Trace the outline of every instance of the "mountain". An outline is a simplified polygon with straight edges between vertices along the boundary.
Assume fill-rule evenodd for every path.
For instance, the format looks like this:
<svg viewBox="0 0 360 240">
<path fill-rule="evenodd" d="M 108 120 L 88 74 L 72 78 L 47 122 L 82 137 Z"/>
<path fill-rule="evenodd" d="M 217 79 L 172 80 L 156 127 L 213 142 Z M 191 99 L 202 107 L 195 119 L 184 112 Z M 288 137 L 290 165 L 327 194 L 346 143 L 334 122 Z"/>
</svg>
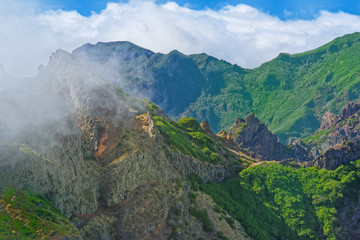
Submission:
<svg viewBox="0 0 360 240">
<path fill-rule="evenodd" d="M 220 213 L 213 210 L 215 204 L 211 198 L 199 190 L 199 184 L 210 182 L 219 182 L 226 178 L 235 176 L 242 169 L 255 160 L 245 150 L 239 151 L 236 146 L 227 149 L 222 143 L 222 139 L 213 134 L 206 135 L 209 129 L 204 130 L 194 118 L 184 118 L 175 123 L 154 103 L 137 99 L 95 74 L 65 51 L 59 50 L 51 56 L 48 66 L 41 69 L 37 77 L 30 79 L 25 91 L 12 90 L 11 94 L 1 96 L 0 110 L 7 113 L 7 117 L 0 120 L 0 125 L 3 132 L 0 144 L 0 238 L 25 238 L 94 239 L 183 239 L 195 236 L 206 238 L 220 236 L 232 239 L 248 239 L 240 223 L 225 212 Z M 221 221 L 220 216 L 233 220 L 231 226 Z"/>
<path fill-rule="evenodd" d="M 2 134 L 0 141 L 0 239 L 32 239 L 36 238 L 65 239 L 300 239 L 359 239 L 360 207 L 359 116 L 360 106 L 357 99 L 357 76 L 357 53 L 359 33 L 337 39 L 318 49 L 302 54 L 292 55 L 282 54 L 277 58 L 253 70 L 245 69 L 203 54 L 187 56 L 176 51 L 166 54 L 154 53 L 127 42 L 87 44 L 70 54 L 61 50 L 55 51 L 46 67 L 41 67 L 37 76 L 30 79 L 14 79 L 0 72 L 0 78 L 12 83 L 1 88 L 0 103 L 0 130 Z M 289 137 L 308 136 L 293 140 L 286 148 L 271 131 L 275 125 L 283 142 Z M 133 96 L 150 97 L 150 100 L 142 100 Z M 193 116 L 208 120 L 200 123 Z M 228 126 L 216 134 L 220 126 Z"/>
<path fill-rule="evenodd" d="M 143 97 L 149 98 L 164 109 L 165 113 L 176 118 L 183 116 L 194 117 L 201 121 L 208 120 L 214 132 L 224 129 L 228 129 L 237 117 L 243 118 L 252 112 L 262 121 L 266 123 L 271 131 L 277 135 L 283 144 L 290 138 L 307 136 L 314 132 L 320 125 L 322 115 L 328 111 L 338 113 L 347 101 L 352 101 L 358 99 L 360 95 L 359 61 L 358 56 L 360 49 L 360 33 L 354 33 L 336 39 L 320 48 L 307 52 L 293 55 L 282 53 L 276 58 L 255 69 L 244 69 L 240 67 L 204 54 L 186 55 L 173 51 L 168 54 L 154 53 L 127 42 L 101 43 L 93 45 L 87 44 L 77 49 L 72 53 L 78 60 L 91 66 L 99 74 L 110 78 L 121 87 Z"/>
</svg>

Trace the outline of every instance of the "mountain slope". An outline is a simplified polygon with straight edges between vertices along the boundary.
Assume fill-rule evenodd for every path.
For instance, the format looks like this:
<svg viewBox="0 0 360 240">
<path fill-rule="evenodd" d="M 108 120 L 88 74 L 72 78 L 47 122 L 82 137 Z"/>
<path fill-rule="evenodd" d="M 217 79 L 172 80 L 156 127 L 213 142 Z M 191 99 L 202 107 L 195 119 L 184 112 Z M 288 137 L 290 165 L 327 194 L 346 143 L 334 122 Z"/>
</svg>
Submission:
<svg viewBox="0 0 360 240">
<path fill-rule="evenodd" d="M 263 121 L 268 124 L 269 129 L 279 136 L 283 142 L 289 137 L 295 137 L 313 132 L 320 126 L 320 119 L 325 111 L 339 112 L 345 102 L 359 98 L 359 62 L 358 55 L 360 51 L 360 46 L 359 42 L 360 34 L 356 33 L 339 38 L 328 44 L 316 50 L 297 55 L 281 54 L 270 62 L 265 63 L 261 66 L 237 77 L 233 77 L 228 80 L 223 76 L 225 84 L 218 95 L 205 94 L 196 101 L 198 102 L 191 105 L 187 114 L 196 116 L 200 116 L 200 112 L 204 110 L 203 103 L 205 99 L 214 110 L 211 110 L 221 119 L 220 126 L 227 127 L 236 113 L 243 117 L 251 111 Z M 244 95 L 251 99 L 247 104 L 244 100 Z"/>
<path fill-rule="evenodd" d="M 219 220 L 219 214 L 214 212 L 212 208 L 214 204 L 208 196 L 201 194 L 198 199 L 191 182 L 195 180 L 200 183 L 221 181 L 227 177 L 235 176 L 244 166 L 255 160 L 244 150 L 240 152 L 237 146 L 226 147 L 219 138 L 213 134 L 208 136 L 195 119 L 183 119 L 176 122 L 170 119 L 157 105 L 134 98 L 113 84 L 106 81 L 80 63 L 67 52 L 59 50 L 51 56 L 48 66 L 42 69 L 37 77 L 29 81 L 27 94 L 17 94 L 16 88 L 11 94 L 1 95 L 0 110 L 7 113 L 7 117 L 0 120 L 1 129 L 4 129 L 0 144 L 0 191 L 7 186 L 28 189 L 51 200 L 55 205 L 73 225 L 69 221 L 60 222 L 62 215 L 56 216 L 43 224 L 43 228 L 50 228 L 44 233 L 45 237 L 54 233 L 55 237 L 66 235 L 70 238 L 79 235 L 84 239 L 190 239 L 194 234 L 204 238 L 213 238 L 226 231 L 232 239 L 246 239 L 246 234 L 237 221 L 235 230 Z M 14 203 L 16 211 L 27 208 L 28 203 L 11 201 L 16 197 L 6 197 L 6 192 L 0 196 L 0 205 L 1 221 L 9 222 L 9 228 L 26 229 L 19 235 L 26 235 L 28 221 L 27 217 L 37 217 L 33 211 L 42 211 L 41 204 L 35 199 L 24 221 L 17 221 L 19 216 L 7 210 Z M 42 236 L 35 227 L 31 227 L 29 237 L 38 238 Z M 0 238 L 11 235 L 6 228 L 0 227 Z M 70 228 L 67 232 L 55 224 L 61 224 L 65 228 Z M 2 204 L 4 197 L 7 205 Z"/>
<path fill-rule="evenodd" d="M 305 136 L 315 131 L 320 125 L 321 116 L 327 111 L 338 112 L 344 106 L 345 102 L 358 99 L 360 95 L 360 66 L 358 56 L 360 49 L 360 33 L 354 33 L 337 39 L 315 50 L 295 55 L 283 54 L 255 69 L 244 69 L 240 67 L 212 57 L 205 54 L 199 54 L 186 56 L 176 51 L 166 54 L 155 54 L 139 47 L 128 47 L 129 43 L 120 42 L 110 44 L 126 49 L 120 53 L 130 56 L 120 58 L 108 57 L 106 53 L 110 47 L 103 43 L 99 43 L 95 45 L 86 45 L 75 50 L 73 54 L 78 60 L 94 66 L 98 74 L 105 76 L 112 75 L 123 86 L 144 97 L 148 97 L 163 108 L 165 112 L 175 117 L 184 116 L 192 116 L 200 120 L 208 120 L 214 131 L 229 128 L 236 117 L 244 117 L 252 111 L 284 142 L 291 137 Z M 145 51 L 147 54 L 133 54 Z M 109 71 L 108 62 L 112 66 Z M 100 58 L 100 62 L 95 59 Z M 123 71 L 124 66 L 127 71 Z"/>
<path fill-rule="evenodd" d="M 270 109 L 269 96 L 284 106 L 288 103 L 278 95 L 274 96 L 270 92 L 299 94 L 296 85 L 312 88 L 298 78 L 291 87 L 277 80 L 280 73 L 268 78 L 268 73 L 257 70 L 246 70 L 203 54 L 187 56 L 175 51 L 167 55 L 153 53 L 126 42 L 97 45 L 103 55 L 97 56 L 98 49 L 93 52 L 95 61 L 59 50 L 51 56 L 48 66 L 41 69 L 38 76 L 28 82 L 25 89 L 16 87 L 0 97 L 0 111 L 7 114 L 0 122 L 2 137 L 0 141 L 0 189 L 10 186 L 28 189 L 47 197 L 28 198 L 32 202 L 15 200 L 21 193 L 10 196 L 4 190 L 0 199 L 1 220 L 11 228 L 27 231 L 28 217 L 38 219 L 35 211 L 52 218 L 41 228 L 50 228 L 44 235 L 68 236 L 69 238 L 80 235 L 83 239 L 247 239 L 248 235 L 256 239 L 298 239 L 308 238 L 321 239 L 345 236 L 349 239 L 357 238 L 359 200 L 359 162 L 350 162 L 357 159 L 345 158 L 347 166 L 331 165 L 332 171 L 316 167 L 302 168 L 293 159 L 263 164 L 253 156 L 281 160 L 288 157 L 292 150 L 280 145 L 275 136 L 251 113 L 244 119 L 238 118 L 228 132 L 211 133 L 209 122 L 199 123 L 194 117 L 180 118 L 177 122 L 168 117 L 156 104 L 133 97 L 114 84 L 120 85 L 129 90 L 135 90 L 132 85 L 141 86 L 142 90 L 160 94 L 161 104 L 181 102 L 174 107 L 168 105 L 167 111 L 178 114 L 197 105 L 207 95 L 206 101 L 201 104 L 203 117 L 219 124 L 225 124 L 226 120 L 220 113 L 239 116 L 237 109 L 243 109 L 243 113 L 254 109 L 256 99 L 263 101 L 259 109 Z M 345 108 L 341 116 L 333 115 L 321 127 L 337 130 L 354 129 L 352 123 L 358 124 L 358 105 L 354 103 Z M 302 59 L 302 55 L 284 57 L 290 65 L 302 66 L 307 61 L 323 61 L 315 58 L 320 52 L 323 59 L 345 52 L 359 44 L 348 44 L 334 52 L 329 50 L 335 43 L 305 55 L 299 64 L 296 59 Z M 341 150 L 343 155 L 355 149 L 358 156 L 359 145 L 347 143 Z M 309 116 L 315 115 L 319 102 L 312 100 L 313 104 L 307 104 Z M 26 209 L 26 205 L 31 207 L 22 222 L 14 212 Z M 324 154 L 317 165 L 326 168 L 329 155 Z M 0 237 L 12 235 L 7 228 L 0 228 Z M 31 237 L 40 237 L 37 228 L 30 228 Z M 227 105 L 212 106 L 215 101 L 229 101 Z M 257 83 L 262 73 L 267 81 L 262 85 Z M 341 137 L 336 131 L 331 136 L 336 143 Z M 43 205 L 49 198 L 63 214 L 50 204 Z M 240 147 L 245 147 L 259 154 L 253 154 Z M 277 69 L 287 70 L 281 63 Z M 268 65 L 274 64 L 281 60 L 276 59 Z M 197 79 L 199 86 L 191 84 Z M 343 37 L 338 45 L 343 46 Z M 293 114 L 300 114 L 296 108 Z M 332 83 L 330 76 L 326 82 Z M 64 216 L 72 222 L 65 221 Z"/>
</svg>

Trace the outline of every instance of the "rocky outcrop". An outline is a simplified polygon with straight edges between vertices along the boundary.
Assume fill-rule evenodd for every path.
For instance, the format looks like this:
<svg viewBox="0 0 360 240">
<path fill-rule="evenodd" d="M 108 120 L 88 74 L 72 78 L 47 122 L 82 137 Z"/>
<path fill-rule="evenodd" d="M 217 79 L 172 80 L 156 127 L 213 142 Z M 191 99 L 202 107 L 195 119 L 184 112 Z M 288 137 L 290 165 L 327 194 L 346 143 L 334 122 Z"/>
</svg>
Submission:
<svg viewBox="0 0 360 240">
<path fill-rule="evenodd" d="M 341 120 L 340 116 L 330 112 L 326 112 L 323 116 L 322 118 L 321 125 L 319 129 L 320 130 L 322 130 L 329 129 L 337 124 Z"/>
<path fill-rule="evenodd" d="M 210 126 L 208 121 L 207 120 L 200 123 L 200 125 L 201 129 L 203 130 L 205 134 L 212 137 L 213 138 L 215 138 L 215 134 L 211 131 Z"/>
<path fill-rule="evenodd" d="M 348 142 L 344 144 L 340 144 L 333 147 L 328 150 L 312 161 L 307 164 L 307 166 L 316 166 L 330 170 L 334 170 L 339 167 L 343 165 L 346 165 L 353 161 L 360 159 L 360 142 L 358 141 L 356 142 Z"/>
<path fill-rule="evenodd" d="M 10 185 L 14 185 L 27 188 L 32 189 L 38 193 L 48 196 L 65 215 L 69 218 L 74 217 L 78 214 L 95 211 L 98 205 L 97 198 L 98 184 L 98 173 L 92 168 L 86 164 L 82 157 L 81 147 L 81 143 L 79 135 L 74 135 L 59 141 L 57 146 L 50 148 L 45 152 L 38 150 L 22 143 L 20 144 L 2 145 L 0 148 L 0 190 L 3 186 Z"/>
<path fill-rule="evenodd" d="M 293 155 L 294 159 L 301 161 L 306 161 L 311 158 L 312 155 L 316 155 L 311 152 L 311 148 L 309 147 L 305 144 L 303 142 L 301 139 L 296 139 L 288 146 L 290 146 L 293 152 Z"/>
<path fill-rule="evenodd" d="M 302 140 L 298 139 L 292 143 L 292 147 L 296 150 L 297 155 L 305 156 L 306 154 L 305 160 L 308 161 L 314 160 L 316 158 L 321 156 L 321 154 L 325 153 L 335 146 L 340 145 L 344 145 L 346 142 L 351 141 L 355 142 L 360 140 L 360 103 L 350 102 L 343 107 L 341 115 L 338 115 L 328 112 L 323 115 L 320 129 L 312 135 Z"/>
<path fill-rule="evenodd" d="M 259 157 L 263 159 L 272 160 L 279 160 L 288 158 L 292 156 L 291 150 L 288 149 L 279 142 L 276 136 L 269 131 L 264 123 L 262 123 L 257 119 L 253 113 L 250 113 L 245 119 L 237 118 L 232 126 L 227 133 L 239 147 L 244 148 L 249 148 L 249 150 L 255 153 Z"/>
<path fill-rule="evenodd" d="M 349 102 L 343 107 L 342 112 L 342 114 L 341 115 L 342 119 L 346 119 L 350 117 L 356 113 L 360 110 L 360 103 L 356 102 Z"/>
</svg>

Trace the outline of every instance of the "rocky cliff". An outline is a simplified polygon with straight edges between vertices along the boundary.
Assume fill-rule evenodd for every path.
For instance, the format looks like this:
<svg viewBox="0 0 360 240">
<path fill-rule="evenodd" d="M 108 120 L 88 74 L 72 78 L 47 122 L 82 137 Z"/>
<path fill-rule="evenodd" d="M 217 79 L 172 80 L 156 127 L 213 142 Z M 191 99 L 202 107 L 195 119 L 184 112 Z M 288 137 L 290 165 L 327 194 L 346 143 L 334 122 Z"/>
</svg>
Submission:
<svg viewBox="0 0 360 240">
<path fill-rule="evenodd" d="M 360 157 L 357 151 L 358 143 L 360 139 L 359 131 L 360 129 L 360 120 L 359 118 L 360 104 L 356 102 L 350 102 L 345 105 L 340 114 L 336 114 L 328 112 L 324 114 L 319 130 L 312 135 L 304 139 L 298 139 L 293 142 L 292 146 L 296 153 L 296 156 L 301 157 L 308 161 L 313 161 L 312 165 L 316 165 L 330 169 L 334 169 L 343 164 L 347 164 L 351 161 L 356 160 Z"/>
<path fill-rule="evenodd" d="M 360 159 L 360 143 L 359 141 L 355 142 L 348 141 L 347 143 L 343 144 L 339 144 L 332 147 L 316 158 L 307 164 L 307 166 L 311 167 L 312 166 L 318 166 L 321 168 L 325 168 L 330 170 L 334 170 L 339 167 L 343 165 L 346 165 L 350 163 L 359 159 Z"/>
<path fill-rule="evenodd" d="M 252 112 L 245 119 L 237 118 L 227 133 L 231 138 L 239 147 L 243 148 L 247 148 L 251 151 L 255 153 L 257 157 L 267 160 L 280 160 L 292 157 L 292 152 L 280 143 L 275 135 L 268 130 L 265 124 L 260 122 Z"/>
<path fill-rule="evenodd" d="M 32 88 L 37 91 L 35 97 L 43 105 L 36 105 L 34 109 L 30 105 L 28 111 L 38 110 L 46 120 L 40 123 L 26 120 L 19 112 L 12 112 L 13 119 L 20 119 L 21 133 L 8 131 L 7 138 L 2 139 L 0 147 L 0 189 L 8 185 L 31 189 L 50 198 L 61 211 L 77 226 L 83 239 L 185 239 L 197 237 L 209 238 L 217 236 L 217 232 L 228 232 L 229 226 L 223 224 L 214 214 L 210 215 L 213 228 L 210 232 L 198 228 L 199 220 L 188 212 L 190 207 L 212 212 L 206 206 L 213 207 L 210 199 L 205 207 L 201 204 L 195 205 L 189 199 L 190 188 L 186 178 L 193 173 L 205 182 L 217 182 L 236 175 L 242 162 L 230 163 L 237 157 L 226 149 L 219 140 L 214 140 L 200 132 L 188 132 L 179 128 L 159 110 L 155 110 L 146 103 L 131 97 L 120 89 L 105 81 L 64 51 L 57 51 L 51 58 L 47 67 L 42 68 L 37 78 L 33 80 Z M 170 136 L 165 134 L 159 119 L 172 126 L 184 136 L 183 143 L 193 151 L 185 154 L 169 143 Z M 232 239 L 246 239 L 246 235 L 240 227 L 230 231 L 228 237 Z M 4 99 L 1 110 L 10 111 L 8 105 L 15 99 Z M 204 138 L 209 148 L 202 146 Z M 20 103 L 28 100 L 21 99 Z M 52 118 L 45 117 L 53 114 Z"/>
</svg>

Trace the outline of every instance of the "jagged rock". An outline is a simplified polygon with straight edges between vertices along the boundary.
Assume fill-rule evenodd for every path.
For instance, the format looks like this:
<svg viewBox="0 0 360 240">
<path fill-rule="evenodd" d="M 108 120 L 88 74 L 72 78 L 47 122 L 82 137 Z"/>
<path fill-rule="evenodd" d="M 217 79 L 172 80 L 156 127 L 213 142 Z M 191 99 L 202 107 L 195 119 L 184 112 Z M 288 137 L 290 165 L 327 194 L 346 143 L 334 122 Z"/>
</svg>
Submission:
<svg viewBox="0 0 360 240">
<path fill-rule="evenodd" d="M 320 129 L 320 130 L 324 130 L 329 129 L 333 127 L 339 123 L 339 122 L 349 118 L 360 110 L 360 103 L 354 102 L 349 102 L 347 103 L 346 103 L 342 110 L 342 113 L 339 115 L 334 114 L 334 113 L 327 112 L 323 115 L 321 124 Z"/>
<path fill-rule="evenodd" d="M 226 131 L 224 130 L 222 130 L 218 132 L 217 135 L 218 136 L 224 138 L 226 138 L 228 136 Z"/>
<path fill-rule="evenodd" d="M 155 123 L 150 114 L 148 110 L 145 120 L 146 125 L 145 123 L 146 127 L 147 125 L 147 131 L 150 137 L 154 139 L 159 133 L 158 129 L 156 128 Z"/>
<path fill-rule="evenodd" d="M 202 122 L 201 121 L 200 126 L 207 135 L 213 134 L 211 130 L 210 131 L 210 126 L 208 121 L 207 120 Z"/>
<path fill-rule="evenodd" d="M 227 134 L 230 135 L 233 140 L 236 144 L 242 148 L 248 148 L 255 153 L 260 157 L 264 159 L 271 160 L 279 160 L 288 158 L 292 156 L 291 151 L 284 146 L 280 143 L 278 141 L 277 137 L 268 130 L 265 124 L 260 122 L 252 112 L 245 119 L 239 118 L 236 119 L 233 125 L 229 130 Z"/>
<path fill-rule="evenodd" d="M 324 114 L 321 125 L 320 129 L 312 135 L 302 140 L 299 140 L 292 143 L 292 147 L 298 152 L 307 152 L 307 156 L 306 160 L 310 161 L 318 157 L 323 153 L 329 150 L 333 147 L 340 144 L 341 145 L 349 141 L 360 141 L 360 118 L 359 113 L 360 107 L 360 103 L 352 102 L 348 102 L 342 110 L 342 114 L 338 115 L 328 112 Z"/>
<path fill-rule="evenodd" d="M 291 146 L 293 150 L 294 158 L 301 161 L 305 161 L 309 159 L 309 154 L 310 148 L 304 144 L 301 140 L 302 139 L 297 139 L 293 141 L 289 146 Z"/>
<path fill-rule="evenodd" d="M 342 112 L 342 119 L 344 119 L 348 118 L 360 110 L 360 103 L 354 102 L 350 102 L 348 103 L 343 107 Z"/>
<path fill-rule="evenodd" d="M 329 129 L 337 124 L 341 119 L 338 115 L 337 115 L 333 113 L 327 112 L 323 115 L 321 125 L 319 129 L 322 130 Z"/>
<path fill-rule="evenodd" d="M 351 162 L 356 160 L 360 158 L 360 143 L 359 141 L 357 142 L 348 142 L 344 144 L 339 144 L 331 148 L 312 161 L 308 163 L 308 166 L 317 166 L 321 168 L 325 168 L 329 170 L 334 170 L 340 166 L 349 164 Z"/>
</svg>

